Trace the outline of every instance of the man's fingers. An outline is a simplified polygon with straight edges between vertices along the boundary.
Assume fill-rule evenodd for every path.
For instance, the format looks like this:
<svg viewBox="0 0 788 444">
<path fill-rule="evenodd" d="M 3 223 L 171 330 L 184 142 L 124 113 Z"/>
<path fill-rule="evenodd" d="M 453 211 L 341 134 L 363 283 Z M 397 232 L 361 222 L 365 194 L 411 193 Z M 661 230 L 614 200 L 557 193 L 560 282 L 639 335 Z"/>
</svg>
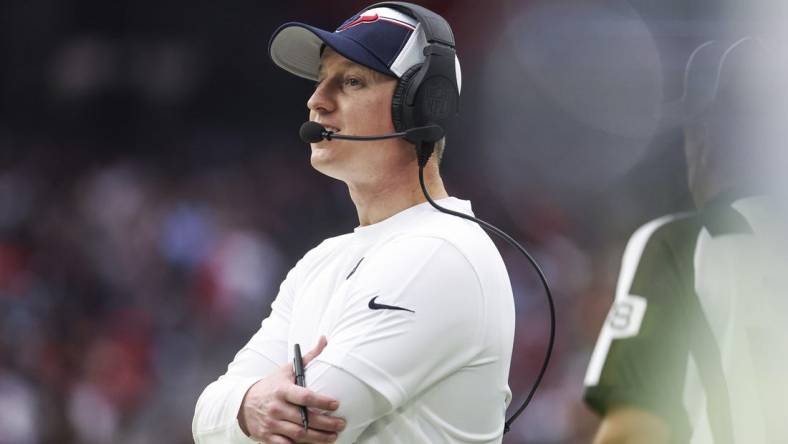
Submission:
<svg viewBox="0 0 788 444">
<path fill-rule="evenodd" d="M 321 335 L 317 344 L 307 353 L 302 356 L 303 367 L 306 367 L 309 363 L 312 360 L 320 354 L 323 350 L 327 344 L 327 339 Z M 294 374 L 293 362 L 284 364 L 280 367 L 282 371 Z"/>
<path fill-rule="evenodd" d="M 346 427 L 346 421 L 342 418 L 330 416 L 322 413 L 316 410 L 310 409 L 308 414 L 309 420 L 309 427 L 319 430 L 329 432 L 341 432 Z"/>
<path fill-rule="evenodd" d="M 318 409 L 309 409 L 308 415 L 309 423 L 309 428 L 325 432 L 341 432 L 345 427 L 345 420 L 337 417 L 333 417 L 323 414 Z M 299 408 L 292 404 L 281 402 L 271 409 L 272 416 L 278 419 L 288 421 L 297 424 L 302 424 L 302 420 Z"/>
<path fill-rule="evenodd" d="M 323 350 L 327 344 L 327 340 L 325 336 L 321 336 L 316 346 L 303 356 L 303 363 L 305 367 L 309 362 L 320 354 Z"/>
<path fill-rule="evenodd" d="M 296 442 L 305 443 L 332 443 L 336 441 L 339 436 L 335 433 L 318 431 L 313 429 L 312 430 L 311 426 L 306 435 L 301 440 Z"/>
<path fill-rule="evenodd" d="M 292 404 L 326 410 L 332 411 L 337 409 L 339 405 L 337 400 L 328 396 L 317 393 L 296 385 L 292 385 L 286 390 L 284 390 L 284 400 Z"/>
<path fill-rule="evenodd" d="M 271 435 L 267 437 L 266 437 L 263 442 L 267 444 L 293 444 L 296 443 L 292 440 L 284 436 L 278 435 Z"/>
<path fill-rule="evenodd" d="M 272 432 L 284 436 L 297 443 L 329 443 L 334 442 L 337 438 L 337 433 L 324 432 L 312 429 L 304 430 L 302 425 L 293 423 L 288 421 L 278 421 L 272 425 Z"/>
</svg>

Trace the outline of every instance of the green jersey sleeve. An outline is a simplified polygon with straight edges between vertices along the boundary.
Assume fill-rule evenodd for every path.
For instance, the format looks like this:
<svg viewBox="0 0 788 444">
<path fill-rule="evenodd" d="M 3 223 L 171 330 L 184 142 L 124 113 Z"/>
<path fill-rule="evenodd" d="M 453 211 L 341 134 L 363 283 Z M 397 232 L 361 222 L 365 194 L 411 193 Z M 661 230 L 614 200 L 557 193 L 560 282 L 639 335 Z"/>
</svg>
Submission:
<svg viewBox="0 0 788 444">
<path fill-rule="evenodd" d="M 692 253 L 699 226 L 695 218 L 671 215 L 650 222 L 635 232 L 629 241 L 623 257 L 615 298 L 598 339 L 586 374 L 584 400 L 591 409 L 603 417 L 611 407 L 632 406 L 651 412 L 665 419 L 674 431 L 674 437 L 687 434 L 689 429 L 688 419 L 682 400 L 684 381 L 690 349 L 685 301 L 694 294 Z"/>
</svg>

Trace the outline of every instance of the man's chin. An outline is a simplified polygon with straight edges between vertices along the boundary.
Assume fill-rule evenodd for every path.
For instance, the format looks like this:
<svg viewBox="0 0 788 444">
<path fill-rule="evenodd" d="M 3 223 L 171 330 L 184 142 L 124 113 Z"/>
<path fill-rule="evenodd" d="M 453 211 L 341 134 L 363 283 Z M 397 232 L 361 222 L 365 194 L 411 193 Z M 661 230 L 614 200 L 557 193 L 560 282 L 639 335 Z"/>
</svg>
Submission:
<svg viewBox="0 0 788 444">
<path fill-rule="evenodd" d="M 312 153 L 310 158 L 310 162 L 313 168 L 323 174 L 336 179 L 341 180 L 339 172 L 339 163 L 336 154 L 331 150 L 324 148 L 318 148 L 312 148 Z"/>
</svg>

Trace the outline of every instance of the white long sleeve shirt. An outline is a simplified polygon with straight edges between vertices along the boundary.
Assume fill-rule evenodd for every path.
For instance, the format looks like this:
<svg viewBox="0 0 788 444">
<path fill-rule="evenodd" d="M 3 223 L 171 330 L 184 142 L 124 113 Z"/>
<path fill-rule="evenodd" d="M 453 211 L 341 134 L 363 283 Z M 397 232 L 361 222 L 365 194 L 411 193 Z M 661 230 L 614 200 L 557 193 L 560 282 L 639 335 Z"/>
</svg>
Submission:
<svg viewBox="0 0 788 444">
<path fill-rule="evenodd" d="M 193 433 L 197 444 L 254 442 L 240 431 L 236 417 L 243 397 L 250 386 L 287 362 L 292 362 L 292 344 L 299 343 L 304 351 L 313 347 L 321 335 L 327 336 L 328 346 L 306 369 L 307 388 L 339 399 L 340 408 L 332 414 L 346 418 L 347 428 L 339 434 L 338 443 L 501 443 L 505 411 L 511 397 L 508 380 L 514 329 L 514 313 L 511 287 L 503 260 L 487 234 L 474 223 L 439 212 L 425 203 L 407 209 L 375 224 L 356 228 L 352 233 L 328 239 L 306 254 L 287 275 L 272 306 L 272 312 L 228 367 L 228 372 L 206 388 L 198 400 L 193 423 Z M 439 200 L 442 206 L 472 215 L 469 202 L 453 198 Z"/>
</svg>

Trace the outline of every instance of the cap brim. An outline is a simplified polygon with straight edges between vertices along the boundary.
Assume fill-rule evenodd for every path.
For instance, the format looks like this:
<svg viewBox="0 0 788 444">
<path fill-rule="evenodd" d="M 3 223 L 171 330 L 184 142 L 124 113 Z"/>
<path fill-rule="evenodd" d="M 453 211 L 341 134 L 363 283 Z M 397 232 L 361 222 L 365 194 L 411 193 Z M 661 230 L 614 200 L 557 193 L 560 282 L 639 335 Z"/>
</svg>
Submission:
<svg viewBox="0 0 788 444">
<path fill-rule="evenodd" d="M 295 22 L 290 22 L 279 27 L 273 34 L 269 43 L 269 55 L 276 65 L 287 71 L 296 75 L 313 81 L 318 79 L 318 73 L 321 59 L 320 49 L 323 44 L 328 46 L 341 55 L 354 62 L 393 77 L 397 77 L 385 64 L 358 42 L 339 33 L 329 32 L 306 24 Z"/>
</svg>

